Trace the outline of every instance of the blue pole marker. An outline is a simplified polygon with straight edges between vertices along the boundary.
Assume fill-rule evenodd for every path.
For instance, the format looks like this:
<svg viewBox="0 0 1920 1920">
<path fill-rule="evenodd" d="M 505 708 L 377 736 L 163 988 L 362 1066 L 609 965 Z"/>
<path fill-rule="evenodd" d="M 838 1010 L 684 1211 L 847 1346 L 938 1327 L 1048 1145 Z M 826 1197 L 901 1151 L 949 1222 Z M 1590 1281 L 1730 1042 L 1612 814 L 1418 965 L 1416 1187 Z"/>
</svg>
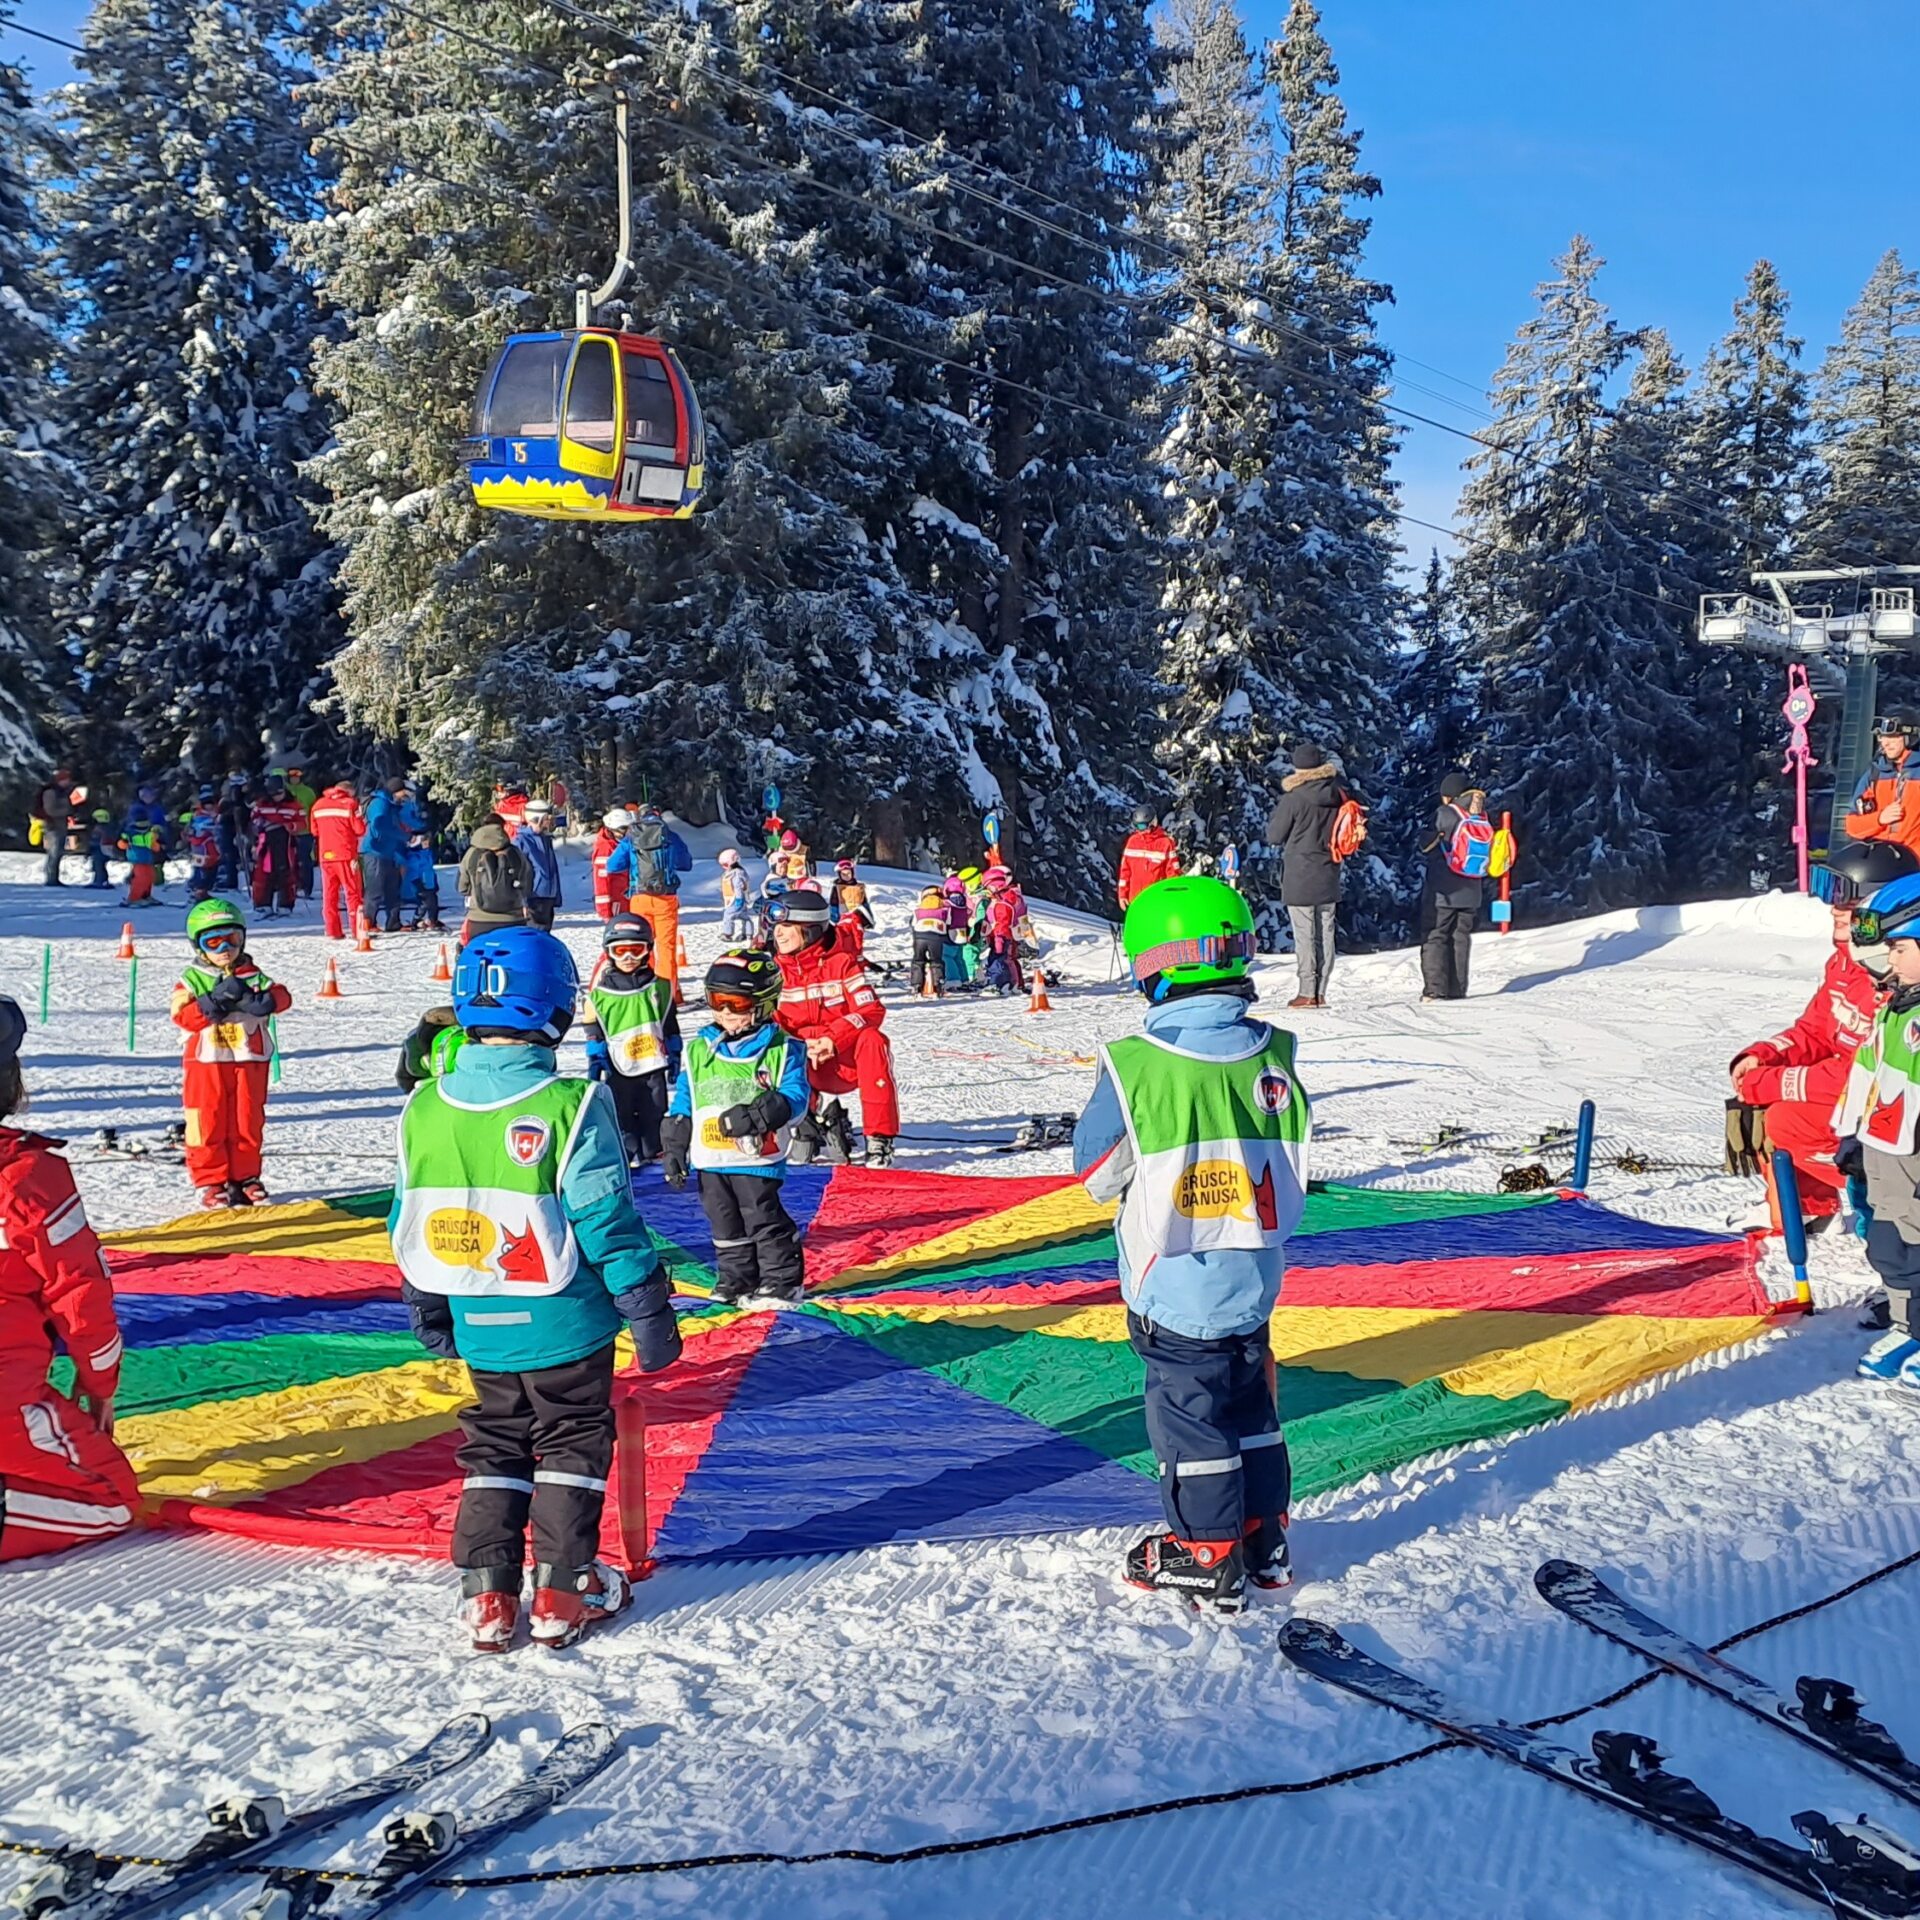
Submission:
<svg viewBox="0 0 1920 1920">
<path fill-rule="evenodd" d="M 998 808 L 988 809 L 982 820 L 982 834 L 985 844 L 990 848 L 997 848 L 1000 841 L 1002 825 L 1002 815 Z"/>
<path fill-rule="evenodd" d="M 1775 1149 L 1772 1154 L 1774 1183 L 1784 1241 L 1793 1272 L 1798 1305 L 1810 1311 L 1813 1305 L 1808 1275 L 1808 1247 L 1796 1173 L 1790 1156 L 1785 1149 Z"/>
<path fill-rule="evenodd" d="M 778 785 L 770 782 L 763 789 L 762 800 L 766 813 L 777 814 L 782 797 L 781 790 Z"/>
<path fill-rule="evenodd" d="M 1571 1178 L 1571 1187 L 1576 1193 L 1584 1194 L 1588 1188 L 1595 1132 L 1596 1114 L 1595 1102 L 1586 1099 L 1581 1104 L 1578 1114 L 1574 1163 Z"/>
</svg>

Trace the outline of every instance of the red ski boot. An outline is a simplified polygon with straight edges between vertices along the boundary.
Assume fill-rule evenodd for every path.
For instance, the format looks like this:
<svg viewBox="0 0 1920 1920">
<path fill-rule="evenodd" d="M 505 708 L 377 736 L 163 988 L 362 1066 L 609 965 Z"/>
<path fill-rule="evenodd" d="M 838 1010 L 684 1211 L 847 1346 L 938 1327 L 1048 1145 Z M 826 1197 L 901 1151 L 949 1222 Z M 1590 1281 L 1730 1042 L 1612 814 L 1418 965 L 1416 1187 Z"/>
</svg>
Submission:
<svg viewBox="0 0 1920 1920">
<path fill-rule="evenodd" d="M 230 1208 L 234 1203 L 225 1184 L 203 1187 L 201 1191 L 201 1206 L 203 1210 L 224 1210 Z"/>
<path fill-rule="evenodd" d="M 626 1574 L 598 1560 L 584 1569 L 564 1570 L 543 1563 L 536 1568 L 530 1630 L 534 1643 L 555 1650 L 571 1646 L 592 1626 L 619 1613 L 629 1603 L 630 1589 Z"/>
<path fill-rule="evenodd" d="M 1244 1606 L 1246 1575 L 1241 1543 L 1184 1541 L 1169 1533 L 1147 1536 L 1126 1554 L 1125 1575 L 1130 1584 L 1145 1590 L 1167 1590 L 1181 1593 L 1197 1611 L 1210 1606 L 1221 1613 L 1238 1613 Z"/>
<path fill-rule="evenodd" d="M 522 1569 L 516 1567 L 463 1570 L 461 1618 L 469 1633 L 473 1652 L 498 1655 L 509 1650 L 519 1615 Z"/>
</svg>

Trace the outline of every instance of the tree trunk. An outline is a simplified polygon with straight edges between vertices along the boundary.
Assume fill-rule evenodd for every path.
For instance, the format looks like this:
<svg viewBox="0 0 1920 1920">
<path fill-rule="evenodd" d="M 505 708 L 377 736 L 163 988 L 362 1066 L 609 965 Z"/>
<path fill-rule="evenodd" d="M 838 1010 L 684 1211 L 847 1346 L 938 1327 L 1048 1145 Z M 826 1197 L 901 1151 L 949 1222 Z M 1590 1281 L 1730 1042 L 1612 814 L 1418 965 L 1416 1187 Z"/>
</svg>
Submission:
<svg viewBox="0 0 1920 1920">
<path fill-rule="evenodd" d="M 909 864 L 906 831 L 903 808 L 897 799 L 891 798 L 874 803 L 869 818 L 874 844 L 873 859 L 876 865 L 903 868 Z"/>
</svg>

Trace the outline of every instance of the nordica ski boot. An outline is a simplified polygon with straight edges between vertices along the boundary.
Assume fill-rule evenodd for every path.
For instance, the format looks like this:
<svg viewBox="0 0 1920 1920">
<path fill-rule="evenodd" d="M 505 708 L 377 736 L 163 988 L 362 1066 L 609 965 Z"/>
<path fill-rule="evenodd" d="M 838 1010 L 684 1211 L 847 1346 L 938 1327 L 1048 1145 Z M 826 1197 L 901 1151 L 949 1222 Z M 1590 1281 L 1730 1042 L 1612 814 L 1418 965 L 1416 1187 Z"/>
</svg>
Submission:
<svg viewBox="0 0 1920 1920">
<path fill-rule="evenodd" d="M 1147 1536 L 1127 1552 L 1124 1574 L 1129 1583 L 1146 1591 L 1165 1590 L 1181 1593 L 1196 1611 L 1209 1607 L 1221 1613 L 1238 1613 L 1244 1607 L 1246 1574 L 1241 1542 L 1190 1542 L 1166 1533 Z"/>
<path fill-rule="evenodd" d="M 819 1157 L 824 1143 L 822 1127 L 810 1112 L 802 1115 L 795 1123 L 791 1132 L 788 1157 L 790 1165 L 801 1166 L 810 1165 Z"/>
<path fill-rule="evenodd" d="M 572 1645 L 592 1626 L 621 1612 L 630 1600 L 630 1587 L 625 1573 L 598 1560 L 585 1568 L 565 1571 L 544 1563 L 536 1567 L 530 1624 L 531 1637 L 536 1644 L 556 1651 Z"/>
<path fill-rule="evenodd" d="M 1254 1587 L 1267 1592 L 1283 1591 L 1293 1584 L 1294 1577 L 1285 1520 L 1264 1519 L 1249 1522 L 1243 1549 L 1248 1579 Z"/>
<path fill-rule="evenodd" d="M 842 1103 L 836 1099 L 827 1103 L 820 1116 L 819 1125 L 823 1140 L 821 1159 L 828 1165 L 850 1165 L 855 1157 L 855 1144 L 852 1123 Z"/>
<path fill-rule="evenodd" d="M 523 1574 L 520 1566 L 463 1570 L 461 1578 L 461 1618 L 469 1633 L 474 1653 L 499 1654 L 509 1650 L 519 1615 Z"/>
</svg>

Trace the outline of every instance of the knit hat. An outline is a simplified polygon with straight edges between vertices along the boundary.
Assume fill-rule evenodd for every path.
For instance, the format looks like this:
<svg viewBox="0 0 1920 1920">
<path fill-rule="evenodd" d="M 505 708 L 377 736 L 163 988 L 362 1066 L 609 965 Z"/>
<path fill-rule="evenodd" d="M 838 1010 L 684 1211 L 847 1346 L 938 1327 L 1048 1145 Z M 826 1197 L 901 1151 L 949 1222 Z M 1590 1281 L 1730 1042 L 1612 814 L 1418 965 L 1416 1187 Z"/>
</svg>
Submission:
<svg viewBox="0 0 1920 1920">
<path fill-rule="evenodd" d="M 1471 790 L 1471 782 L 1465 774 L 1456 772 L 1448 775 L 1442 780 L 1439 791 L 1441 800 L 1455 801 Z"/>
<path fill-rule="evenodd" d="M 1308 771 L 1316 769 L 1325 764 L 1324 755 L 1319 747 L 1309 742 L 1302 742 L 1291 749 L 1291 760 L 1293 768 L 1298 771 Z"/>
</svg>

